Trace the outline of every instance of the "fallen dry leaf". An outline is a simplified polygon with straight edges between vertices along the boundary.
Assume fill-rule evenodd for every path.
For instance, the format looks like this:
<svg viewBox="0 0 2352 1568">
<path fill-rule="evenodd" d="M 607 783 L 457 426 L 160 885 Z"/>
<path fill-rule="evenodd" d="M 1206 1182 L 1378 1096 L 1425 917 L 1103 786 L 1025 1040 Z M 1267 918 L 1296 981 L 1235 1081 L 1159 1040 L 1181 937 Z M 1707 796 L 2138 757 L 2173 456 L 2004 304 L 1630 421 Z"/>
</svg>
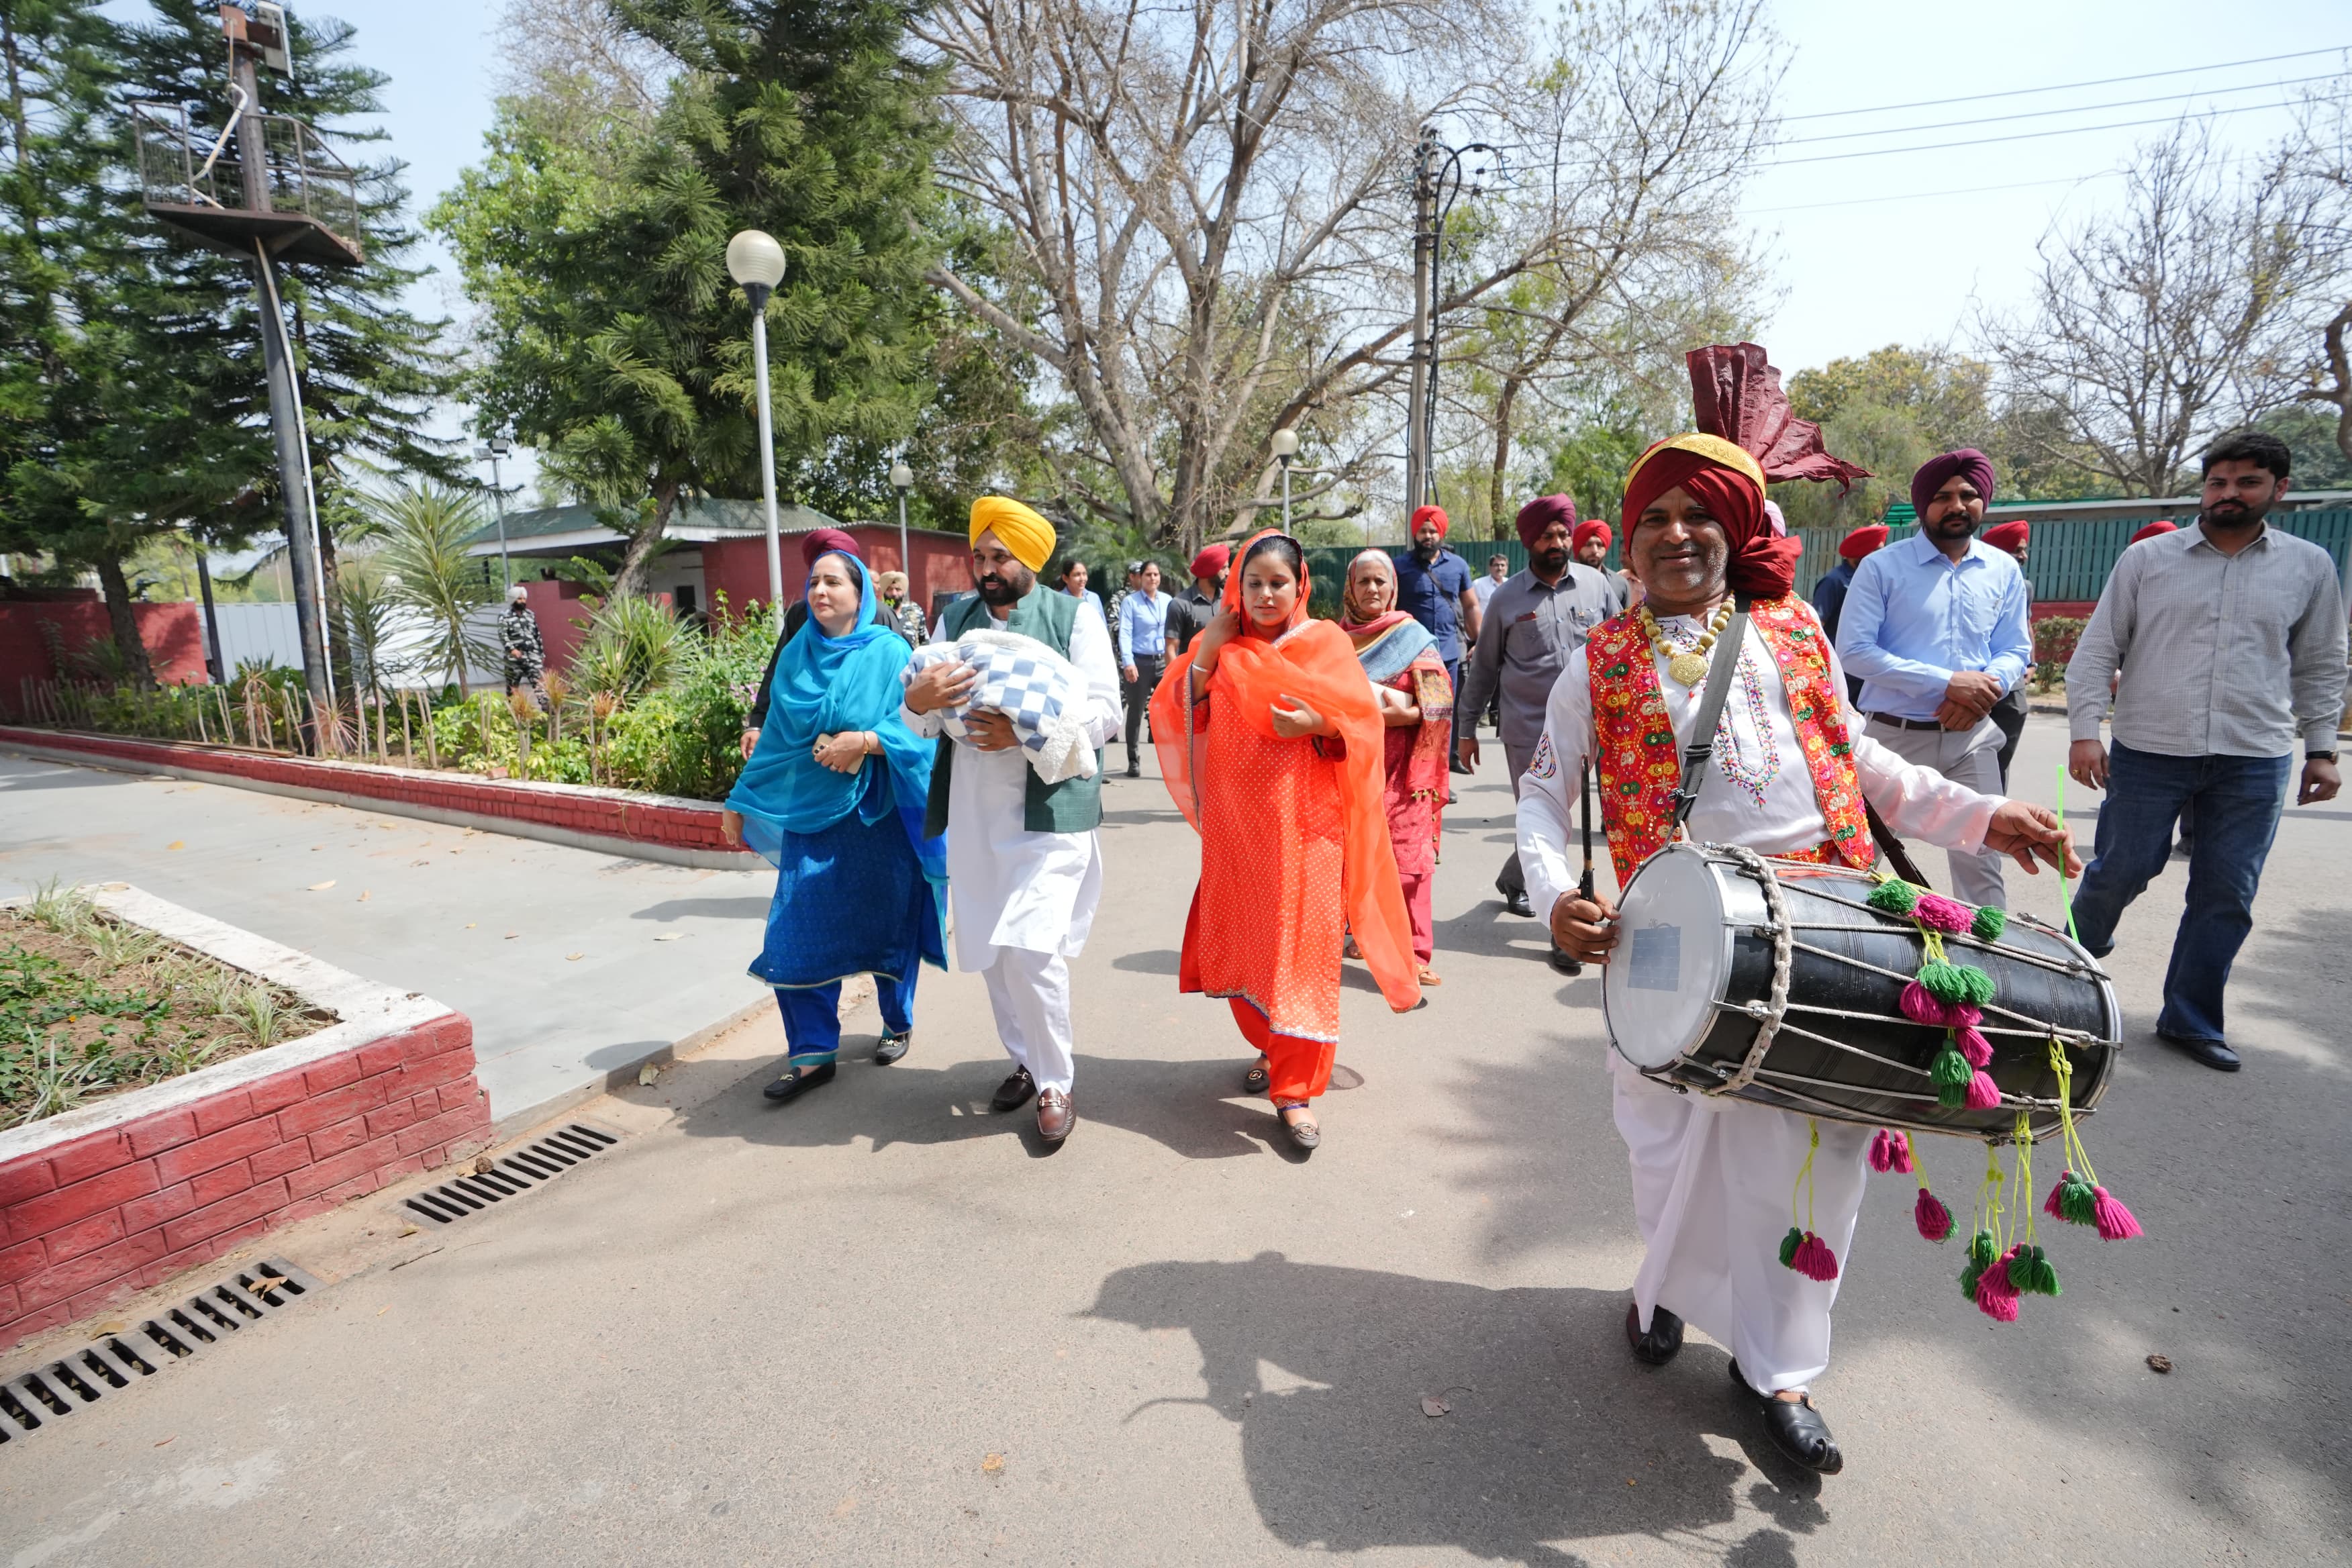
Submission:
<svg viewBox="0 0 2352 1568">
<path fill-rule="evenodd" d="M 106 1320 L 95 1325 L 91 1334 L 93 1339 L 128 1331 L 128 1324 L 123 1320 Z"/>
<path fill-rule="evenodd" d="M 171 1442 L 175 1440 L 176 1435 L 159 1441 L 152 1445 L 159 1447 L 167 1445 Z"/>
<path fill-rule="evenodd" d="M 1450 1413 L 1450 1404 L 1441 1396 L 1423 1395 L 1420 1402 L 1423 1415 L 1430 1417 L 1441 1417 Z"/>
<path fill-rule="evenodd" d="M 464 929 L 468 930 L 477 929 L 478 922 L 466 922 Z"/>
<path fill-rule="evenodd" d="M 1004 1458 L 1002 1454 L 991 1452 L 985 1455 L 982 1462 L 983 1473 L 993 1476 L 1002 1474 L 1004 1468 Z"/>
<path fill-rule="evenodd" d="M 505 934 L 503 940 L 514 940 L 518 939 L 520 933 L 517 931 L 510 931 Z"/>
<path fill-rule="evenodd" d="M 487 1152 L 478 1154 L 473 1166 L 474 1173 L 478 1174 L 490 1174 L 494 1169 L 494 1163 L 491 1155 Z"/>
<path fill-rule="evenodd" d="M 2173 1365 L 2168 1357 L 2158 1353 L 2150 1353 L 2146 1358 L 2146 1363 L 2152 1371 L 2160 1374 L 2168 1374 L 2173 1369 Z"/>
<path fill-rule="evenodd" d="M 670 932 L 656 936 L 654 940 L 659 942 L 674 942 L 679 940 L 683 934 L 679 932 Z"/>
<path fill-rule="evenodd" d="M 372 895 L 371 890 L 363 889 L 355 901 L 368 901 Z"/>
<path fill-rule="evenodd" d="M 402 1229 L 396 1233 L 396 1237 L 402 1238 L 420 1233 L 421 1227 L 413 1224 L 404 1225 Z"/>
<path fill-rule="evenodd" d="M 317 884 L 310 885 L 308 890 L 321 891 L 332 889 L 336 884 L 335 879 L 329 879 Z"/>
<path fill-rule="evenodd" d="M 587 955 L 583 952 L 575 952 L 565 955 L 565 962 L 576 962 L 582 960 Z"/>
<path fill-rule="evenodd" d="M 183 849 L 184 846 L 184 840 L 174 840 L 166 846 L 167 850 L 173 851 Z"/>
<path fill-rule="evenodd" d="M 656 1083 L 659 1070 L 656 1063 L 648 1061 L 642 1064 L 639 1069 L 636 1081 L 641 1086 L 652 1086 Z"/>
</svg>

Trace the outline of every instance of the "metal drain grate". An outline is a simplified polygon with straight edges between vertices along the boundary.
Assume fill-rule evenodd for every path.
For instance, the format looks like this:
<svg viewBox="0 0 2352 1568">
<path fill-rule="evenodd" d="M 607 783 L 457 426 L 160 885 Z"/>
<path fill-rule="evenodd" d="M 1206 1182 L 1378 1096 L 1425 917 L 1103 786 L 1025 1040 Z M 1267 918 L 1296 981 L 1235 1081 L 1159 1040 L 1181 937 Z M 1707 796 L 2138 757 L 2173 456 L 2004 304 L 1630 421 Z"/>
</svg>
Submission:
<svg viewBox="0 0 2352 1568">
<path fill-rule="evenodd" d="M 618 1142 L 616 1136 L 585 1124 L 572 1122 L 494 1161 L 488 1170 L 476 1170 L 413 1194 L 404 1200 L 403 1207 L 438 1225 L 449 1224 L 531 1190 Z"/>
<path fill-rule="evenodd" d="M 141 1322 L 135 1329 L 109 1334 L 54 1362 L 0 1385 L 0 1446 L 19 1441 L 65 1417 L 232 1336 L 236 1331 L 323 1289 L 318 1280 L 283 1260 L 270 1259 L 245 1269 Z"/>
</svg>

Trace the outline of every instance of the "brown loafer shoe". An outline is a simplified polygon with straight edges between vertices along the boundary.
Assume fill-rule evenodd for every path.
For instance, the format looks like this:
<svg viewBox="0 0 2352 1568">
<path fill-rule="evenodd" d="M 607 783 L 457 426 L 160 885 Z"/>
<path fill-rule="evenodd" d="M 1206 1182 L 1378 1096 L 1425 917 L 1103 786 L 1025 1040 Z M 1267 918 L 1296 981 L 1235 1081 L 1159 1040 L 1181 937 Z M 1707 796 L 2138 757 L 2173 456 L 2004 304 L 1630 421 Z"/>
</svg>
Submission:
<svg viewBox="0 0 2352 1568">
<path fill-rule="evenodd" d="M 1042 1140 L 1048 1144 L 1058 1144 L 1067 1137 L 1076 1121 L 1070 1095 L 1059 1090 L 1045 1089 L 1036 1094 L 1036 1111 L 1038 1131 Z"/>
</svg>

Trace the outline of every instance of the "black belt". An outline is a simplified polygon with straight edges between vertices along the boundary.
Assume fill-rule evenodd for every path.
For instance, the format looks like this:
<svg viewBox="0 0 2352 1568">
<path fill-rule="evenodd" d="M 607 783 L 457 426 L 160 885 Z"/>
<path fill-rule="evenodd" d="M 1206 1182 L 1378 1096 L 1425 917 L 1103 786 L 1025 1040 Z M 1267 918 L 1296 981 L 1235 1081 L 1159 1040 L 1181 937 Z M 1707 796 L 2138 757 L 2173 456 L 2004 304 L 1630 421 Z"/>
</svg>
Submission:
<svg viewBox="0 0 2352 1568">
<path fill-rule="evenodd" d="M 1867 715 L 1870 720 L 1889 724 L 1905 730 L 1924 731 L 1940 731 L 1945 728 L 1938 721 L 1919 721 L 1882 713 L 1872 713 Z"/>
</svg>

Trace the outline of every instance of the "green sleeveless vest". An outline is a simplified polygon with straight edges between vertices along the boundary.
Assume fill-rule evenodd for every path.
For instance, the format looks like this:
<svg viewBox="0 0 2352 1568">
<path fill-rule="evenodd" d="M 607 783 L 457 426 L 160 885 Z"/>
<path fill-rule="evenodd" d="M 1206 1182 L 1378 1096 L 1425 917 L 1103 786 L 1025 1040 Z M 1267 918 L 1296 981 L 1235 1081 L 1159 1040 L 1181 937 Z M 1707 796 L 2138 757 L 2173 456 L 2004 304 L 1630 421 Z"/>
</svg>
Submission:
<svg viewBox="0 0 2352 1568">
<path fill-rule="evenodd" d="M 1031 769 L 1026 769 L 1024 828 L 1029 832 L 1076 833 L 1093 831 L 1102 820 L 1100 799 L 1102 752 L 1098 748 L 1097 774 L 1047 784 Z M 1080 600 L 1039 585 L 1017 603 L 1003 629 L 1033 637 L 1069 658 L 1073 628 Z M 927 803 L 925 836 L 935 837 L 947 831 L 951 770 L 956 743 L 943 735 L 939 741 Z M 996 629 L 985 604 L 976 594 L 951 605 L 943 617 L 943 640 L 953 641 L 976 627 Z"/>
</svg>

